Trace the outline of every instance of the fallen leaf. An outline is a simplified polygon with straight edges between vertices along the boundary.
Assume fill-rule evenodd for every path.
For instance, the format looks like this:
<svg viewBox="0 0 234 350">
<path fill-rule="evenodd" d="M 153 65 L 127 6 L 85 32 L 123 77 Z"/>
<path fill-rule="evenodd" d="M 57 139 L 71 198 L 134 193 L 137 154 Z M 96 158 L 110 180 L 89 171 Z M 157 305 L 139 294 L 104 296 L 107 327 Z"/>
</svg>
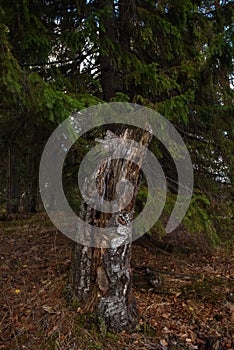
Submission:
<svg viewBox="0 0 234 350">
<path fill-rule="evenodd" d="M 42 307 L 44 311 L 48 312 L 50 314 L 56 314 L 57 312 L 51 307 L 47 305 L 43 305 Z"/>
<path fill-rule="evenodd" d="M 168 342 L 166 340 L 162 339 L 161 338 L 160 343 L 161 345 L 166 347 L 168 344 Z"/>
</svg>

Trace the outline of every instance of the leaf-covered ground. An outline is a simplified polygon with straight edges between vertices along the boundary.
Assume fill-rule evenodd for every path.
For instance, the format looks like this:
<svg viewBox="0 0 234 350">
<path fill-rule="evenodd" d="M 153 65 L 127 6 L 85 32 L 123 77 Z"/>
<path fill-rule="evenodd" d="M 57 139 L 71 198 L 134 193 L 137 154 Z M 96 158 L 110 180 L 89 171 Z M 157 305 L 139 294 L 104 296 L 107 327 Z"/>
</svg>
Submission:
<svg viewBox="0 0 234 350">
<path fill-rule="evenodd" d="M 72 247 L 73 243 L 54 229 L 46 220 L 42 214 L 29 220 L 0 223 L 0 349 L 37 349 L 79 350 L 88 349 L 129 349 L 199 349 L 209 350 L 234 349 L 234 301 L 230 297 L 234 291 L 234 257 L 220 249 L 210 254 L 201 249 L 202 253 L 188 254 L 169 253 L 145 244 L 134 244 L 132 261 L 135 295 L 141 316 L 136 331 L 130 334 L 126 332 L 114 334 L 98 331 L 96 326 L 77 313 L 75 306 L 68 305 L 66 295 L 66 284 Z M 152 276 L 158 278 L 160 283 L 152 285 Z M 151 280 L 146 271 L 150 271 Z"/>
</svg>

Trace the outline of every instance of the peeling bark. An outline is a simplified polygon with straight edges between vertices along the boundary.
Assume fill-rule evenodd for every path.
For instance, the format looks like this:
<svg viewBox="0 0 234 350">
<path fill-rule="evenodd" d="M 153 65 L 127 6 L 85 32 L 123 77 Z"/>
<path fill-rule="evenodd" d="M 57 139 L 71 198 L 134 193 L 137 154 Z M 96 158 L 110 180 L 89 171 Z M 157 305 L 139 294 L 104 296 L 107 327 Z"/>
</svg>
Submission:
<svg viewBox="0 0 234 350">
<path fill-rule="evenodd" d="M 106 329 L 113 331 L 120 331 L 124 329 L 130 329 L 134 327 L 138 320 L 138 314 L 135 301 L 132 290 L 132 276 L 130 264 L 131 256 L 131 243 L 127 242 L 112 248 L 93 248 L 77 244 L 74 249 L 71 266 L 69 283 L 74 296 L 79 300 L 79 305 L 78 312 L 83 313 L 92 313 L 100 323 L 105 325 Z M 130 181 L 133 187 L 133 196 L 127 207 L 120 211 L 112 214 L 99 212 L 91 208 L 84 202 L 82 203 L 80 215 L 83 220 L 94 226 L 103 227 L 111 227 L 118 233 L 120 229 L 124 231 L 125 225 L 133 220 L 135 202 L 140 182 L 140 168 L 145 154 L 138 154 L 138 164 L 131 162 L 134 157 L 135 148 L 126 150 L 130 156 L 129 160 L 117 159 L 113 159 L 101 165 L 96 175 L 96 182 L 99 194 L 103 196 L 106 201 L 111 201 L 115 199 L 117 185 L 124 175 L 126 179 Z M 147 148 L 152 136 L 147 131 L 139 129 L 125 129 L 119 137 L 135 140 Z M 107 131 L 107 135 L 105 139 L 106 142 L 112 133 Z"/>
</svg>

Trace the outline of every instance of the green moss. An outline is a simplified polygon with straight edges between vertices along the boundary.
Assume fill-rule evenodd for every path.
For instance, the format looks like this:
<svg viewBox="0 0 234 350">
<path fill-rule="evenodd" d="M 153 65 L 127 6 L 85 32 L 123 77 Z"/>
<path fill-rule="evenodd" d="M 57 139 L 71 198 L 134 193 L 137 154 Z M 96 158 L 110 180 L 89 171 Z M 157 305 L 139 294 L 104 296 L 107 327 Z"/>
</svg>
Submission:
<svg viewBox="0 0 234 350">
<path fill-rule="evenodd" d="M 155 335 L 156 330 L 154 326 L 153 326 L 148 322 L 144 320 L 143 321 L 143 322 L 137 324 L 136 329 L 137 331 L 146 335 L 152 336 L 156 336 Z"/>
<path fill-rule="evenodd" d="M 225 291 L 226 281 L 223 281 L 217 278 L 206 278 L 206 279 L 192 283 L 192 284 L 181 287 L 182 295 L 182 297 L 188 299 L 188 298 L 205 302 L 212 303 L 222 302 L 224 297 L 224 292 L 222 291 Z"/>
</svg>

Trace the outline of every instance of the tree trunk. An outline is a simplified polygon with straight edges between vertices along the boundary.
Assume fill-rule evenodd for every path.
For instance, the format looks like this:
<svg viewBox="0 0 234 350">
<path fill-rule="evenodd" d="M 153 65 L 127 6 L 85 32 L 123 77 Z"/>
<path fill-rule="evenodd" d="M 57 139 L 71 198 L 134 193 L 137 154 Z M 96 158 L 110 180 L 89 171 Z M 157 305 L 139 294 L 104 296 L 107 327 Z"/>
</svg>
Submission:
<svg viewBox="0 0 234 350">
<path fill-rule="evenodd" d="M 7 174 L 7 217 L 18 212 L 18 182 L 16 178 L 16 173 L 15 154 L 15 150 L 11 147 L 9 145 L 8 151 L 8 155 Z"/>
<path fill-rule="evenodd" d="M 108 102 L 109 102 L 111 98 L 115 96 L 115 75 L 113 63 L 113 49 L 109 46 L 115 42 L 115 20 L 114 5 L 113 0 L 101 0 L 99 3 L 99 9 L 104 12 L 100 18 L 100 52 L 101 78 L 101 82 L 103 93 L 103 99 Z"/>
<path fill-rule="evenodd" d="M 77 309 L 81 313 L 92 313 L 95 319 L 108 330 L 117 331 L 134 328 L 138 320 L 138 314 L 134 297 L 132 291 L 132 279 L 130 263 L 131 257 L 131 243 L 128 242 L 114 248 L 94 248 L 76 244 L 73 254 L 70 273 L 70 285 L 73 295 L 78 299 L 80 307 Z M 110 201 L 114 199 L 116 195 L 116 187 L 118 183 L 123 177 L 123 172 L 125 175 L 125 179 L 129 180 L 133 187 L 133 196 L 127 207 L 117 213 L 102 213 L 91 208 L 83 201 L 80 214 L 82 219 L 92 225 L 102 227 L 110 227 L 110 225 L 118 232 L 118 227 L 124 228 L 126 224 L 133 219 L 136 196 L 139 188 L 140 180 L 140 168 L 145 154 L 139 154 L 139 160 L 137 164 L 130 161 L 130 159 L 134 159 L 134 149 L 131 154 L 128 160 L 118 159 L 112 159 L 109 163 L 101 164 L 96 175 L 97 185 L 98 192 L 103 195 L 105 199 Z M 121 138 L 134 140 L 147 147 L 152 136 L 146 130 L 132 129 L 125 129 L 120 136 Z M 125 151 L 129 153 L 129 148 Z"/>
<path fill-rule="evenodd" d="M 38 194 L 38 182 L 37 165 L 39 162 L 37 154 L 35 149 L 34 148 L 32 154 L 29 158 L 29 164 L 27 164 L 28 168 L 29 176 L 30 181 L 27 181 L 27 183 L 25 183 L 25 190 L 26 194 L 25 199 L 23 210 L 26 213 L 36 213 L 37 211 L 36 206 L 37 208 Z"/>
<path fill-rule="evenodd" d="M 123 62 L 121 69 L 121 79 L 122 85 L 120 88 L 126 95 L 130 97 L 130 101 L 133 101 L 136 93 L 136 87 L 133 82 L 129 77 L 131 73 L 131 69 L 128 63 L 129 60 L 128 57 L 131 51 L 131 31 L 132 23 L 136 15 L 136 6 L 135 1 L 127 2 L 129 1 L 121 0 L 118 2 L 119 6 L 119 44 L 121 48 L 123 57 Z"/>
</svg>

